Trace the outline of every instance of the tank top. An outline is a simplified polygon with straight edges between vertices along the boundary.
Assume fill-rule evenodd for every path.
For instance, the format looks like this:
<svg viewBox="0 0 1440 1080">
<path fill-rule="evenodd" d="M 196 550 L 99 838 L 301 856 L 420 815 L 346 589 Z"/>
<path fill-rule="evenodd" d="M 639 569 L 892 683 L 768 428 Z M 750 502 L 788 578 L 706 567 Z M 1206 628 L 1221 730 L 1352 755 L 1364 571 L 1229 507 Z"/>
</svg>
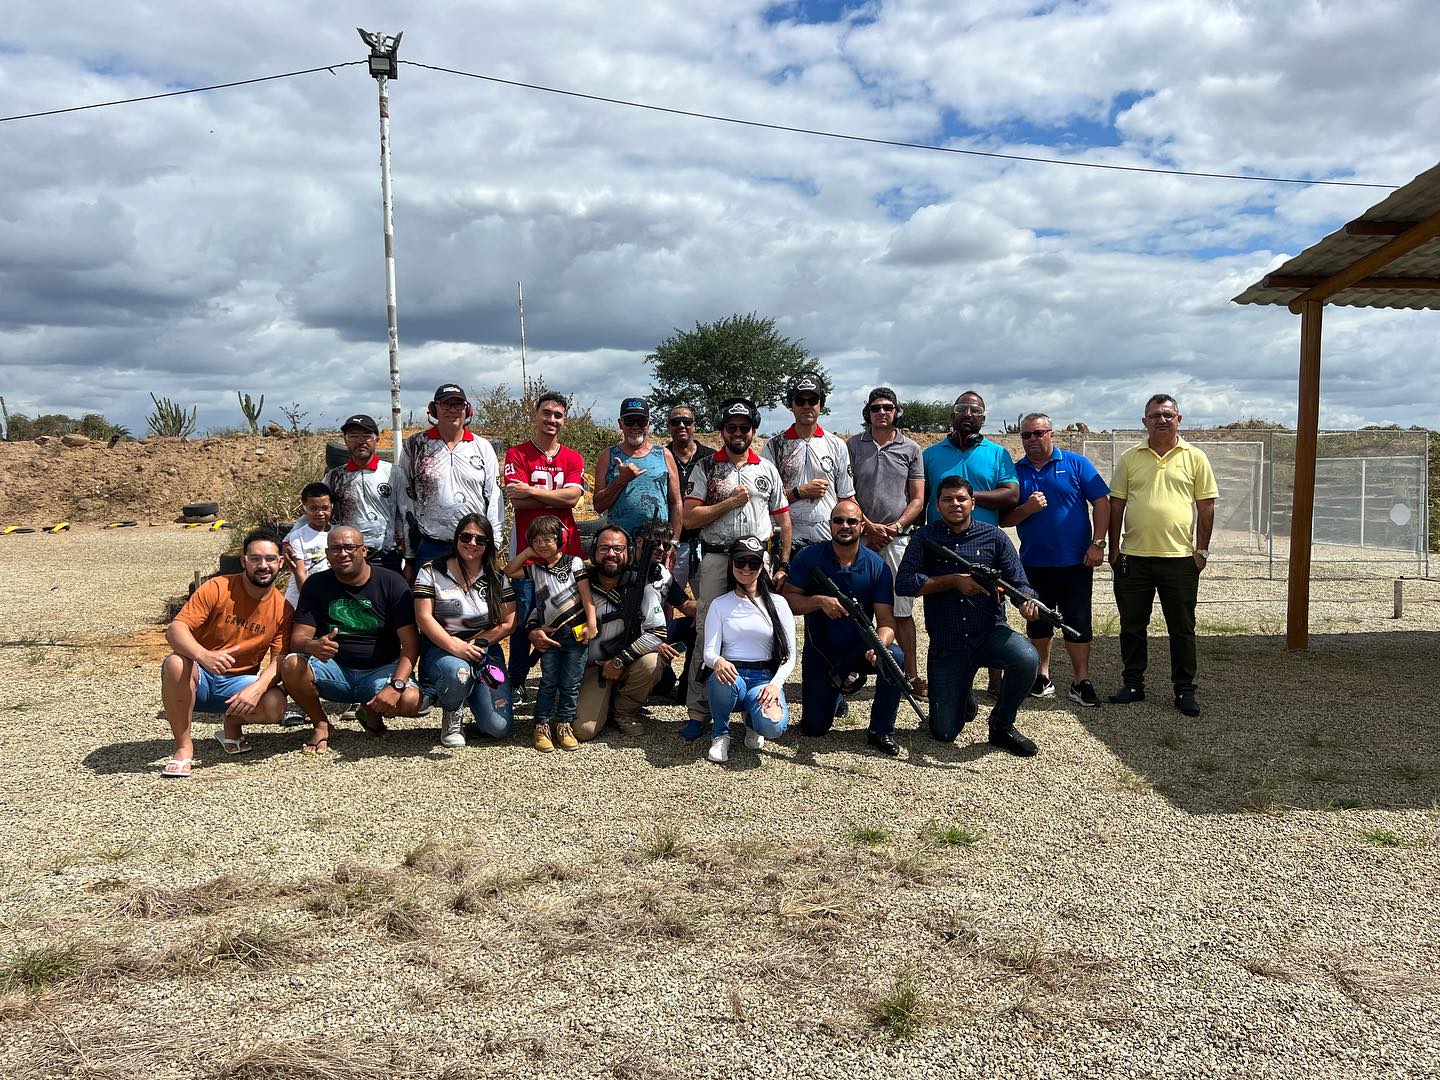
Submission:
<svg viewBox="0 0 1440 1080">
<path fill-rule="evenodd" d="M 609 464 L 601 485 L 608 485 L 613 482 L 621 465 L 630 461 L 644 471 L 631 480 L 622 490 L 616 501 L 606 513 L 608 520 L 626 531 L 633 538 L 636 530 L 657 515 L 662 522 L 669 523 L 669 475 L 666 450 L 663 446 L 653 445 L 646 455 L 633 457 L 626 453 L 624 447 L 616 445 L 609 448 Z"/>
</svg>

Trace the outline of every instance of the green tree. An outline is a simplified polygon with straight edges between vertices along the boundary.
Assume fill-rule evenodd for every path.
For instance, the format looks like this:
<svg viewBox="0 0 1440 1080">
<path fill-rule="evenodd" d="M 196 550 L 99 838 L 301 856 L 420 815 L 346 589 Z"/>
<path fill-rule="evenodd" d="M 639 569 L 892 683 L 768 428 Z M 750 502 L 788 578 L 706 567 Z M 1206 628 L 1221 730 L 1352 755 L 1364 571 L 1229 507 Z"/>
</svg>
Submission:
<svg viewBox="0 0 1440 1080">
<path fill-rule="evenodd" d="M 953 411 L 953 401 L 908 401 L 903 403 L 904 415 L 899 425 L 906 431 L 935 433 L 948 432 L 951 428 L 951 419 Z"/>
<path fill-rule="evenodd" d="M 656 371 L 650 399 L 653 408 L 661 412 L 681 403 L 695 409 L 702 429 L 712 426 L 721 403 L 729 397 L 747 397 L 764 410 L 783 402 L 785 385 L 797 372 L 813 371 L 819 375 L 828 395 L 832 388 L 830 376 L 801 343 L 778 333 L 773 319 L 752 314 L 734 315 L 713 323 L 697 323 L 693 331 L 675 331 L 646 358 Z"/>
</svg>

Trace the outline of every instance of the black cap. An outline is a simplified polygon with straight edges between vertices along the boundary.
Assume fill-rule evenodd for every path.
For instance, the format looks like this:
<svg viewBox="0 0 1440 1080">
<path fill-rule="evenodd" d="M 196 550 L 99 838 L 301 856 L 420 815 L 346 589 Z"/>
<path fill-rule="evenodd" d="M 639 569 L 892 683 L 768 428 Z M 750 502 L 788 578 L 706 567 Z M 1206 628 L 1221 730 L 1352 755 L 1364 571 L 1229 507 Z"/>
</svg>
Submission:
<svg viewBox="0 0 1440 1080">
<path fill-rule="evenodd" d="M 441 385 L 437 388 L 431 400 L 438 403 L 448 398 L 457 397 L 468 400 L 468 396 L 463 388 L 456 384 L 450 383 Z"/>
<path fill-rule="evenodd" d="M 378 424 L 374 418 L 366 414 L 354 414 L 346 419 L 341 426 L 342 433 L 351 428 L 360 428 L 371 434 L 378 436 L 379 432 Z"/>
<path fill-rule="evenodd" d="M 728 556 L 733 557 L 743 555 L 757 555 L 763 557 L 765 549 L 761 541 L 753 536 L 743 536 L 732 542 L 728 550 Z"/>
<path fill-rule="evenodd" d="M 722 408 L 722 418 L 726 419 L 736 416 L 742 416 L 753 421 L 754 408 L 750 403 L 742 399 L 736 399 Z"/>
<path fill-rule="evenodd" d="M 823 396 L 824 392 L 823 385 L 818 376 L 814 373 L 804 372 L 795 377 L 790 386 L 792 397 L 795 393 L 806 392 L 814 392 Z"/>
<path fill-rule="evenodd" d="M 628 416 L 640 415 L 648 419 L 650 412 L 647 402 L 643 398 L 633 397 L 628 397 L 621 402 L 618 415 L 622 418 Z"/>
</svg>

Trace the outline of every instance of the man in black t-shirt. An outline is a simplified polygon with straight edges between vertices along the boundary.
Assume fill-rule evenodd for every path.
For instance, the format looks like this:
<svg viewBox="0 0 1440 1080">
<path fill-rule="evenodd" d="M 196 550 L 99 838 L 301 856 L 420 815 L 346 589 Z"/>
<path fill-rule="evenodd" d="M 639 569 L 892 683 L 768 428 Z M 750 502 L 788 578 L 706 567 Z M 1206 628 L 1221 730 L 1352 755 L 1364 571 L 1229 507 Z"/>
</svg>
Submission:
<svg viewBox="0 0 1440 1080">
<path fill-rule="evenodd" d="M 331 569 L 311 575 L 301 589 L 290 641 L 291 652 L 281 665 L 285 689 L 314 724 L 314 734 L 304 749 L 313 753 L 327 750 L 330 728 L 321 700 L 357 704 L 356 715 L 368 734 L 379 737 L 386 732 L 383 716 L 414 716 L 420 711 L 421 691 L 413 678 L 419 650 L 411 590 L 401 574 L 367 563 L 364 541 L 358 529 L 346 526 L 330 529 L 326 552 Z"/>
</svg>

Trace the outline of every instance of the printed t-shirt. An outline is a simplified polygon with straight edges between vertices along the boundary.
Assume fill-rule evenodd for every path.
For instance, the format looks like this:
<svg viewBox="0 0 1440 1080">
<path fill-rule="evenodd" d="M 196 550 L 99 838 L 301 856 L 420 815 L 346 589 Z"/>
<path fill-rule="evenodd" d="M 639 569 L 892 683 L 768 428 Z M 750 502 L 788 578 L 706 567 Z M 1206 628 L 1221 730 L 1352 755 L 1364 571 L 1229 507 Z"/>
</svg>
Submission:
<svg viewBox="0 0 1440 1080">
<path fill-rule="evenodd" d="M 396 548 L 398 507 L 397 494 L 392 483 L 392 464 L 375 454 L 367 465 L 359 466 L 349 461 L 328 471 L 324 481 L 333 493 L 332 528 L 343 525 L 361 530 L 369 555 L 384 555 Z"/>
<path fill-rule="evenodd" d="M 587 569 L 580 558 L 562 554 L 555 564 L 548 566 L 537 561 L 528 562 L 524 569 L 526 576 L 534 583 L 534 598 L 527 624 L 531 628 L 545 626 L 565 630 L 585 623 L 586 619 L 583 602 L 579 592 L 579 582 L 587 579 Z M 559 637 L 562 646 L 571 644 L 575 639 Z"/>
<path fill-rule="evenodd" d="M 937 500 L 938 485 L 943 478 L 950 475 L 959 475 L 968 481 L 976 492 L 994 490 L 1002 484 L 1017 482 L 1013 460 L 1003 446 L 991 440 L 982 438 L 976 445 L 962 450 L 948 437 L 923 451 L 928 521 L 940 521 Z M 976 504 L 971 515 L 973 520 L 999 526 L 999 512 Z"/>
<path fill-rule="evenodd" d="M 760 454 L 775 464 L 784 492 L 788 493 L 795 487 L 819 478 L 827 479 L 830 487 L 818 499 L 800 499 L 790 504 L 793 541 L 807 543 L 830 538 L 829 514 L 839 498 L 854 497 L 855 490 L 852 478 L 850 456 L 845 441 L 835 434 L 823 431 L 818 424 L 812 437 L 802 438 L 793 425 L 786 432 L 767 441 Z"/>
<path fill-rule="evenodd" d="M 413 513 L 423 535 L 435 541 L 450 543 L 459 520 L 469 513 L 482 513 L 490 522 L 493 536 L 500 537 L 504 530 L 504 509 L 499 488 L 499 469 L 494 450 L 488 440 L 479 438 L 466 429 L 462 431 L 460 441 L 452 448 L 441 437 L 438 427 L 432 427 L 406 438 L 395 474 L 402 496 L 401 507 Z"/>
<path fill-rule="evenodd" d="M 685 502 L 710 505 L 725 501 L 742 483 L 750 493 L 746 504 L 728 512 L 700 530 L 700 537 L 707 548 L 716 551 L 723 550 L 740 537 L 753 536 L 767 544 L 772 534 L 772 517 L 789 511 L 780 476 L 772 462 L 764 459 L 751 450 L 737 467 L 726 454 L 718 452 L 707 457 L 693 470 L 685 495 Z"/>
<path fill-rule="evenodd" d="M 1045 494 L 1047 505 L 1042 511 L 1027 518 L 1016 527 L 1021 542 L 1020 555 L 1023 565 L 1039 567 L 1072 567 L 1081 565 L 1093 538 L 1089 504 L 1108 495 L 1109 489 L 1090 461 L 1083 456 L 1057 447 L 1051 457 L 1038 468 L 1023 456 L 1015 462 L 1022 506 L 1035 490 Z"/>
<path fill-rule="evenodd" d="M 613 483 L 621 464 L 632 463 L 643 470 L 639 475 L 631 479 L 621 491 L 615 502 L 605 513 L 609 522 L 625 530 L 633 540 L 637 529 L 647 524 L 656 516 L 664 523 L 669 524 L 670 500 L 668 454 L 665 448 L 654 444 L 645 456 L 630 456 L 623 445 L 609 447 L 609 463 L 604 477 L 597 480 L 597 487 Z"/>
<path fill-rule="evenodd" d="M 314 529 L 305 518 L 295 524 L 284 539 L 284 545 L 290 555 L 302 562 L 305 567 L 307 579 L 311 574 L 329 568 L 326 550 L 328 531 L 321 532 Z M 299 587 L 292 575 L 285 592 L 285 598 L 293 607 L 298 603 Z"/>
<path fill-rule="evenodd" d="M 584 488 L 584 459 L 578 452 L 562 444 L 550 458 L 531 439 L 506 450 L 504 466 L 504 483 L 519 482 L 553 491 L 572 486 Z M 559 507 L 525 508 L 515 507 L 515 525 L 510 541 L 510 553 L 512 557 L 527 544 L 527 532 L 531 523 L 539 517 L 552 516 L 559 518 L 565 527 L 562 551 L 573 556 L 583 556 L 583 548 L 572 509 Z"/>
<path fill-rule="evenodd" d="M 369 579 L 361 586 L 349 586 L 341 582 L 331 570 L 319 572 L 304 583 L 294 617 L 295 624 L 314 627 L 316 637 L 323 637 L 335 628 L 339 647 L 335 661 L 343 667 L 355 670 L 367 670 L 393 663 L 401 656 L 398 629 L 415 623 L 411 588 L 402 576 L 383 567 L 371 565 Z"/>
<path fill-rule="evenodd" d="M 426 563 L 419 568 L 413 588 L 414 600 L 429 599 L 432 603 L 432 614 L 447 634 L 461 640 L 471 640 L 496 624 L 505 605 L 514 603 L 513 589 L 507 578 L 501 577 L 502 585 L 499 597 L 493 598 L 482 574 L 467 588 L 450 573 L 450 560 L 446 559 Z"/>
<path fill-rule="evenodd" d="M 788 580 L 811 596 L 820 594 L 811 584 L 811 574 L 817 568 L 823 571 L 835 584 L 840 591 L 856 599 L 867 614 L 873 618 L 875 604 L 894 605 L 893 575 L 879 555 L 862 545 L 858 546 L 856 557 L 849 567 L 841 568 L 831 542 L 809 545 L 794 556 Z M 820 610 L 805 616 L 806 642 L 816 648 L 841 653 L 859 646 L 861 640 L 859 631 L 849 616 L 834 620 Z"/>
<path fill-rule="evenodd" d="M 291 626 L 292 607 L 278 590 L 270 587 L 258 602 L 246 591 L 244 574 L 213 577 L 199 586 L 176 616 L 176 620 L 188 627 L 198 644 L 209 651 L 228 650 L 235 656 L 235 663 L 227 675 L 256 674 L 268 650 L 273 658 L 283 655 L 287 647 Z"/>
</svg>

